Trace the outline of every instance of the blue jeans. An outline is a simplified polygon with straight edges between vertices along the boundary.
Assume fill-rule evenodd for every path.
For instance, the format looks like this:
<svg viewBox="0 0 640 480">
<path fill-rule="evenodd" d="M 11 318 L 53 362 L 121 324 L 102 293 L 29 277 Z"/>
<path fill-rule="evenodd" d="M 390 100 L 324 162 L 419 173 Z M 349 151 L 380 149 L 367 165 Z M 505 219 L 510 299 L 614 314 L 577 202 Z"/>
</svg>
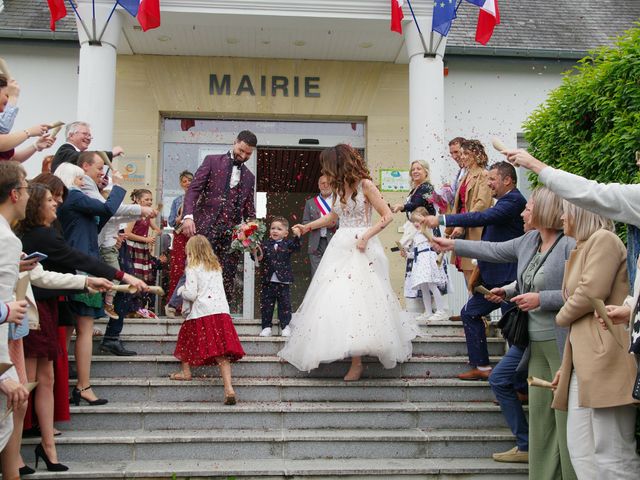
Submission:
<svg viewBox="0 0 640 480">
<path fill-rule="evenodd" d="M 484 323 L 482 317 L 490 313 L 500 307 L 503 313 L 514 305 L 512 304 L 503 303 L 499 304 L 491 302 L 485 299 L 483 294 L 478 293 L 474 293 L 461 310 L 461 318 L 463 323 L 469 359 L 469 364 L 474 367 L 489 365 L 489 358 L 486 337 L 486 332 Z M 493 287 L 486 287 L 490 289 Z"/>
<path fill-rule="evenodd" d="M 176 286 L 168 303 L 169 306 L 176 309 L 180 309 L 182 306 L 183 300 L 181 296 L 177 294 L 178 289 L 184 285 L 186 281 L 186 274 L 183 274 L 180 278 Z"/>
<path fill-rule="evenodd" d="M 118 315 L 118 319 L 109 318 L 103 339 L 106 340 L 118 340 L 122 331 L 126 314 L 130 312 L 129 307 L 125 294 L 117 293 L 113 299 L 114 309 Z"/>
<path fill-rule="evenodd" d="M 520 451 L 528 451 L 528 423 L 521 404 L 517 397 L 516 391 L 521 390 L 526 383 L 525 378 L 527 373 L 515 371 L 522 358 L 524 350 L 514 345 L 510 347 L 508 351 L 498 364 L 494 368 L 489 378 L 489 383 L 500 406 L 503 415 L 512 432 L 516 438 L 516 445 Z"/>
</svg>

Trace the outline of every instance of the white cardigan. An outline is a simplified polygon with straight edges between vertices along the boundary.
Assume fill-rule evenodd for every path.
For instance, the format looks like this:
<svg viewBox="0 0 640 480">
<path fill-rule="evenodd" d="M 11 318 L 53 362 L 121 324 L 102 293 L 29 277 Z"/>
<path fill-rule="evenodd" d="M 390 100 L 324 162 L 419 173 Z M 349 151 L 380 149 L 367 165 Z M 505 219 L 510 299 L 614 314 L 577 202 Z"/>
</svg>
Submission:
<svg viewBox="0 0 640 480">
<path fill-rule="evenodd" d="M 224 292 L 222 271 L 207 271 L 200 266 L 195 268 L 187 267 L 185 271 L 186 275 L 186 281 L 184 285 L 178 289 L 177 294 L 181 296 L 185 300 L 192 303 L 191 309 L 186 319 L 188 320 L 205 316 L 222 313 L 229 314 L 229 306 Z"/>
</svg>

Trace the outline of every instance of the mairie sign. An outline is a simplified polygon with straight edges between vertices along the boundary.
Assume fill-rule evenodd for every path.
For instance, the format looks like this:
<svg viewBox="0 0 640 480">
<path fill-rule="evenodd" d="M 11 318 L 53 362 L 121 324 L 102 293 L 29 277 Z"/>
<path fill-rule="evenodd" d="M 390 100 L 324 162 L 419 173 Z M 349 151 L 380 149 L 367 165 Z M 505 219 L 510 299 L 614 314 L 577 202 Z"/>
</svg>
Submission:
<svg viewBox="0 0 640 480">
<path fill-rule="evenodd" d="M 210 95 L 224 96 L 229 96 L 233 95 L 238 96 L 245 94 L 252 96 L 262 96 L 305 97 L 316 98 L 320 97 L 320 77 L 303 77 L 295 76 L 291 77 L 283 76 L 269 76 L 263 75 L 253 79 L 248 75 L 243 75 L 238 79 L 229 74 L 217 75 L 219 74 L 210 74 L 209 81 L 209 91 Z"/>
</svg>

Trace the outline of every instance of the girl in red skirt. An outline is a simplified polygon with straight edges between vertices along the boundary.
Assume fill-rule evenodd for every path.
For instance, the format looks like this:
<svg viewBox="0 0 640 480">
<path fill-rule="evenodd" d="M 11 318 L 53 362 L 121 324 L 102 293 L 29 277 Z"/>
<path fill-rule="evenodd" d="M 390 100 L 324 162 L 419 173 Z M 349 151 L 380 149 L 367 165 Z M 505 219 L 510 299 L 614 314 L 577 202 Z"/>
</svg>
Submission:
<svg viewBox="0 0 640 480">
<path fill-rule="evenodd" d="M 171 374 L 170 378 L 176 380 L 190 380 L 192 376 L 190 367 L 215 364 L 219 366 L 224 386 L 224 405 L 233 405 L 237 402 L 232 384 L 230 362 L 235 362 L 245 355 L 229 313 L 229 308 L 224 291 L 221 266 L 207 239 L 200 234 L 189 239 L 186 245 L 186 254 L 187 260 L 185 285 L 178 289 L 178 293 L 183 299 L 183 314 L 187 315 L 180 329 L 174 355 L 181 363 L 182 371 Z"/>
</svg>

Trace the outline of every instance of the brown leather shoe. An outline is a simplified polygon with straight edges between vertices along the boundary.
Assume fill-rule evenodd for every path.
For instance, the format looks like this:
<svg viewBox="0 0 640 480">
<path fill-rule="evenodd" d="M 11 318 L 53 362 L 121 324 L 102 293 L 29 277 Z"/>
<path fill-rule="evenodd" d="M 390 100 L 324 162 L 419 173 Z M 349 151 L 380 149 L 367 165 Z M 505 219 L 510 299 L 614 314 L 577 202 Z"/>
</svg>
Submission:
<svg viewBox="0 0 640 480">
<path fill-rule="evenodd" d="M 477 367 L 468 371 L 458 375 L 457 378 L 463 380 L 488 380 L 489 377 L 493 369 L 485 370 L 479 370 Z"/>
</svg>

